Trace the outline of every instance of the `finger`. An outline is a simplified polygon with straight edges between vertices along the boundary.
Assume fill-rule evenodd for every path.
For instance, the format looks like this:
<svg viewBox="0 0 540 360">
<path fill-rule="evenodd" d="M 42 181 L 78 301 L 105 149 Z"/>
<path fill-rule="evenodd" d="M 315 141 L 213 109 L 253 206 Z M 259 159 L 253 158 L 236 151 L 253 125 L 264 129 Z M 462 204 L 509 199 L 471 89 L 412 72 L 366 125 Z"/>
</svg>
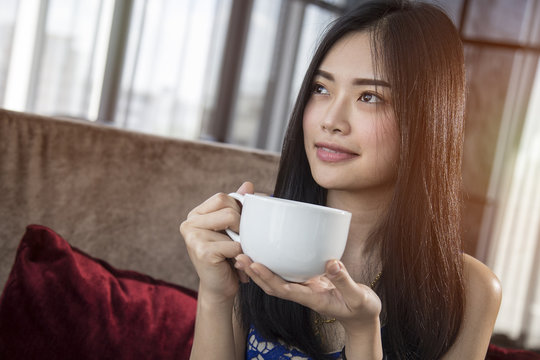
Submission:
<svg viewBox="0 0 540 360">
<path fill-rule="evenodd" d="M 243 271 L 237 271 L 238 276 L 240 281 L 243 283 L 247 283 L 249 282 L 249 278 L 247 274 Z"/>
<path fill-rule="evenodd" d="M 242 253 L 238 255 L 233 259 L 234 263 L 234 267 L 236 268 L 238 274 L 239 280 L 243 283 L 248 283 L 249 281 L 249 276 L 245 273 L 244 269 L 246 263 L 252 261 L 247 256 Z"/>
<path fill-rule="evenodd" d="M 264 291 L 270 295 L 279 297 L 288 300 L 293 301 L 313 309 L 317 308 L 321 305 L 314 296 L 314 291 L 311 287 L 307 286 L 309 281 L 302 284 L 288 282 L 274 273 L 262 264 L 255 263 L 246 255 L 242 253 L 235 258 L 236 261 L 235 266 L 237 269 L 242 270 Z M 328 285 L 334 288 L 329 281 Z M 322 281 L 322 278 L 317 280 Z"/>
<path fill-rule="evenodd" d="M 236 200 L 224 193 L 217 193 L 192 210 L 187 217 L 189 218 L 195 215 L 201 215 L 211 213 L 227 207 L 240 211 L 240 206 Z"/>
<path fill-rule="evenodd" d="M 189 222 L 192 227 L 202 229 L 207 229 L 215 231 L 221 231 L 229 228 L 236 232 L 239 232 L 240 213 L 235 209 L 228 207 L 209 213 L 202 215 L 193 217 L 189 219 Z"/>
<path fill-rule="evenodd" d="M 236 264 L 237 268 L 239 268 L 243 269 L 248 266 L 250 266 L 253 262 L 250 257 L 245 254 L 239 254 L 239 255 L 235 257 Z"/>
<path fill-rule="evenodd" d="M 272 272 L 262 264 L 255 263 L 251 262 L 248 266 L 244 266 L 244 270 L 247 275 L 267 294 L 271 296 L 279 297 L 284 298 L 286 291 L 285 292 L 286 282 L 282 278 Z"/>
<path fill-rule="evenodd" d="M 305 306 L 313 308 L 317 305 L 314 302 L 313 291 L 308 287 L 301 284 L 288 282 L 276 274 L 260 263 L 253 263 L 245 268 L 245 273 L 264 291 L 269 295 L 296 302 Z"/>
<path fill-rule="evenodd" d="M 201 230 L 197 229 L 197 230 L 187 232 L 184 236 L 184 240 L 188 251 L 189 257 L 194 260 L 215 264 L 227 258 L 233 258 L 242 252 L 241 244 L 233 241 L 226 235 L 208 230 Z M 226 244 L 215 246 L 211 244 Z"/>
<path fill-rule="evenodd" d="M 228 235 L 219 232 L 211 231 L 213 230 L 193 228 L 185 231 L 182 234 L 186 243 L 189 247 L 194 244 L 198 243 L 223 241 L 228 242 L 232 241 Z"/>
<path fill-rule="evenodd" d="M 194 256 L 195 258 L 203 260 L 208 263 L 212 264 L 216 264 L 235 257 L 242 252 L 240 244 L 236 242 L 230 241 L 219 241 L 215 242 L 210 242 L 194 244 L 190 249 L 190 256 Z"/>
<path fill-rule="evenodd" d="M 346 302 L 353 300 L 358 298 L 359 290 L 359 286 L 352 278 L 341 261 L 336 260 L 332 260 L 327 262 L 326 267 L 326 275 L 327 277 L 342 295 Z"/>
<path fill-rule="evenodd" d="M 236 192 L 243 195 L 246 194 L 253 194 L 254 192 L 254 186 L 251 182 L 247 181 L 248 182 L 244 182 Z"/>
</svg>

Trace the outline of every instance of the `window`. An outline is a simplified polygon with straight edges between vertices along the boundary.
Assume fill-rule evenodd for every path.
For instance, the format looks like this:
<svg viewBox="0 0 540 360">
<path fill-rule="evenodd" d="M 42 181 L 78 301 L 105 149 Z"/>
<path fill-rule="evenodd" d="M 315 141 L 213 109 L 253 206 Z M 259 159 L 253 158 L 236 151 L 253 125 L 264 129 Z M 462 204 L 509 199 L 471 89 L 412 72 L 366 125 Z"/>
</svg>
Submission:
<svg viewBox="0 0 540 360">
<path fill-rule="evenodd" d="M 0 13 L 0 53 L 5 55 L 0 57 L 0 103 L 3 102 L 5 94 L 8 72 L 9 60 L 11 54 L 15 24 L 18 0 L 5 0 L 2 5 L 2 10 Z"/>
<path fill-rule="evenodd" d="M 226 138 L 228 142 L 279 152 L 290 113 L 319 37 L 327 26 L 343 10 L 336 5 L 343 5 L 343 2 L 312 3 L 308 1 L 293 0 L 279 1 L 256 0 L 252 15 L 246 52 L 240 80 L 240 87 L 231 120 L 231 127 Z"/>
<path fill-rule="evenodd" d="M 103 75 L 108 37 L 113 7 L 113 0 L 105 0 L 88 2 L 83 0 L 52 0 L 48 1 L 28 0 L 20 0 L 18 4 L 12 38 L 13 44 L 7 62 L 9 74 L 5 82 L 6 95 L 4 99 L 4 106 L 8 108 L 58 116 L 72 116 L 92 120 L 96 120 Z"/>
<path fill-rule="evenodd" d="M 273 81 L 271 70 L 280 14 L 282 6 L 282 1 L 256 0 L 252 11 L 245 54 L 241 74 L 236 104 L 233 114 L 233 124 L 229 141 L 237 144 L 254 147 L 256 144 L 259 121 L 263 117 L 264 105 L 267 100 L 266 94 L 269 86 L 269 82 Z"/>
<path fill-rule="evenodd" d="M 540 187 L 538 181 L 540 177 L 540 124 L 537 120 L 540 116 L 540 71 L 537 72 L 521 138 L 515 157 L 515 164 L 506 189 L 506 195 L 500 200 L 501 204 L 496 218 L 488 262 L 503 284 L 503 298 L 495 331 L 508 334 L 512 338 L 521 338 L 525 341 L 524 345 L 530 348 L 540 347 L 540 283 L 537 267 L 540 262 Z"/>
<path fill-rule="evenodd" d="M 109 0 L 94 1 L 76 0 L 50 0 L 42 39 L 43 45 L 37 47 L 39 61 L 34 74 L 35 82 L 31 87 L 28 100 L 28 109 L 33 112 L 57 115 L 65 115 L 96 120 L 102 83 L 109 28 L 112 17 L 113 2 Z"/>
<path fill-rule="evenodd" d="M 221 136 L 208 135 L 212 139 L 279 151 L 282 136 L 292 105 L 318 36 L 334 16 L 343 10 L 344 0 L 323 1 L 307 0 L 136 0 L 132 1 L 100 0 L 5 0 L 0 18 L 0 45 L 5 55 L 0 58 L 0 100 L 3 107 L 15 110 L 108 123 L 118 127 L 155 134 L 194 140 L 205 135 L 205 124 L 226 122 Z M 230 70 L 224 66 L 227 46 L 231 45 L 228 31 L 235 30 L 234 15 L 250 18 L 239 30 L 248 36 L 240 54 L 233 56 L 233 61 L 242 65 L 231 79 L 229 89 L 220 87 Z M 230 104 L 224 112 L 218 105 L 224 102 Z"/>
<path fill-rule="evenodd" d="M 156 1 L 138 0 L 134 4 L 119 100 L 114 121 L 117 126 L 139 131 L 188 139 L 196 139 L 199 135 L 204 112 L 213 105 L 216 85 L 221 60 L 231 3 L 231 0 L 191 0 L 187 1 L 165 0 Z"/>
</svg>

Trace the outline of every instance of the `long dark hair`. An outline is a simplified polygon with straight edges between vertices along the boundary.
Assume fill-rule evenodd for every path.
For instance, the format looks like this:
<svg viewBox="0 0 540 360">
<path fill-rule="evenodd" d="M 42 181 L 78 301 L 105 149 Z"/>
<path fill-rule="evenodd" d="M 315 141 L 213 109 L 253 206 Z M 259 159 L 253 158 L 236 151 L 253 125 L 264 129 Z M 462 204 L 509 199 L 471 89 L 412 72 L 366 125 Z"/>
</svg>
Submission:
<svg viewBox="0 0 540 360">
<path fill-rule="evenodd" d="M 327 192 L 314 181 L 305 152 L 302 123 L 304 109 L 310 97 L 314 75 L 330 48 L 347 33 L 365 31 L 371 35 L 373 60 L 377 72 L 383 74 L 391 85 L 393 109 L 400 133 L 400 156 L 393 197 L 386 214 L 371 236 L 380 250 L 383 274 L 376 290 L 383 301 L 384 323 L 383 346 L 392 359 L 439 359 L 455 341 L 462 321 L 464 306 L 463 265 L 460 224 L 461 190 L 461 169 L 465 92 L 465 76 L 462 45 L 455 27 L 442 10 L 430 4 L 400 0 L 377 0 L 362 4 L 335 21 L 323 37 L 308 69 L 298 96 L 284 141 L 274 196 L 325 205 Z M 251 282 L 240 289 L 240 316 L 246 328 L 253 324 L 262 335 L 270 340 L 280 339 L 301 349 L 316 359 L 323 359 L 321 346 L 313 331 L 311 310 L 297 304 L 269 296 Z"/>
</svg>

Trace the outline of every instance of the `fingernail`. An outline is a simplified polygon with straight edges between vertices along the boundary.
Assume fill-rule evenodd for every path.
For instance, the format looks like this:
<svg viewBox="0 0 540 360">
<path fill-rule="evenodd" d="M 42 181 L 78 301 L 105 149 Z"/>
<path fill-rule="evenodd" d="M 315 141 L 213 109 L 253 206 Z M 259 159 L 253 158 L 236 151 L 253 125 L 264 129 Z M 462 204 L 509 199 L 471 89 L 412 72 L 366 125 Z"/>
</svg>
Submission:
<svg viewBox="0 0 540 360">
<path fill-rule="evenodd" d="M 328 268 L 328 273 L 331 275 L 337 275 L 340 271 L 341 269 L 339 264 L 336 260 L 332 262 Z"/>
</svg>

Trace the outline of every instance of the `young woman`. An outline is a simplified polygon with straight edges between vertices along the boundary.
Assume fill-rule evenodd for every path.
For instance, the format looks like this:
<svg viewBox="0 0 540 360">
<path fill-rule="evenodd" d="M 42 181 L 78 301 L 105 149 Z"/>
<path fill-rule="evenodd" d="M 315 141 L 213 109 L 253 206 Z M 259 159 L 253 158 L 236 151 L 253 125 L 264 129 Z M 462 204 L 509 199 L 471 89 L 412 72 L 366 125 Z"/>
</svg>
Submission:
<svg viewBox="0 0 540 360">
<path fill-rule="evenodd" d="M 308 69 L 293 112 L 284 144 L 274 196 L 314 203 L 347 210 L 353 214 L 347 246 L 342 260 L 328 261 L 325 274 L 301 284 L 288 283 L 260 264 L 252 262 L 222 231 L 227 228 L 238 230 L 241 209 L 236 201 L 224 194 L 217 194 L 193 210 L 180 227 L 191 258 L 200 278 L 198 309 L 192 359 L 382 359 L 484 359 L 500 303 L 500 287 L 497 279 L 487 267 L 462 252 L 460 227 L 461 161 L 462 154 L 465 81 L 462 45 L 453 24 L 444 13 L 432 5 L 398 0 L 377 0 L 363 4 L 337 20 L 323 38 Z M 252 183 L 244 183 L 238 193 L 254 192 Z"/>
</svg>

